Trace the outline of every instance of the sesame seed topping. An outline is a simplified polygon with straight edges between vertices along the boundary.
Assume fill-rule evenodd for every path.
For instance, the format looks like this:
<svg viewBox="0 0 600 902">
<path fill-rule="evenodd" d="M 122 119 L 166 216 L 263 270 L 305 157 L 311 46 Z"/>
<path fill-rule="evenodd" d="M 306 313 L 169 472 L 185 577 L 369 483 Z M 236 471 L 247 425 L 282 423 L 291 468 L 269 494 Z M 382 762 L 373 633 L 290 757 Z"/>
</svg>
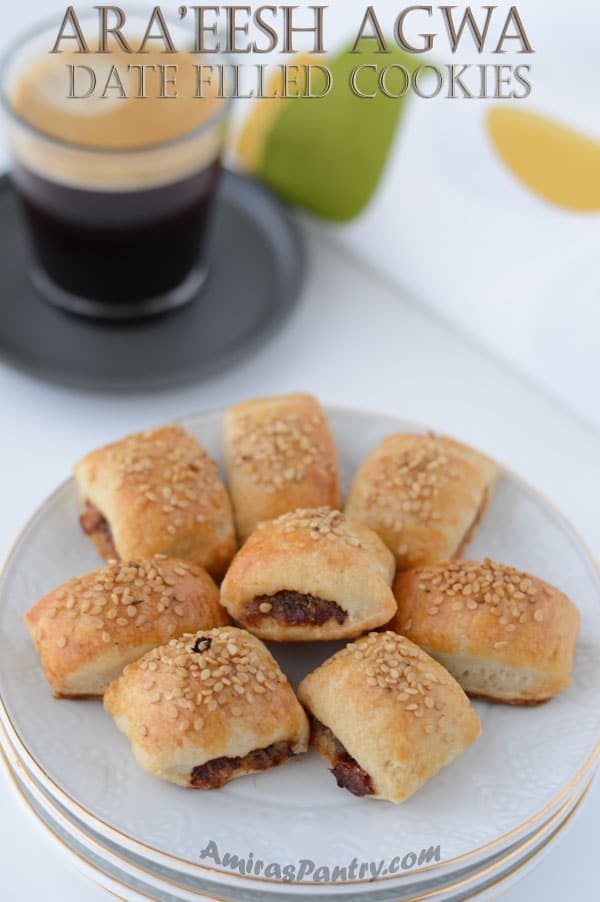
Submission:
<svg viewBox="0 0 600 902">
<path fill-rule="evenodd" d="M 437 508 L 437 502 L 441 487 L 456 477 L 453 453 L 447 446 L 442 438 L 430 434 L 426 435 L 403 436 L 405 443 L 401 449 L 394 449 L 393 444 L 398 437 L 393 436 L 387 440 L 390 453 L 384 453 L 377 459 L 377 468 L 372 470 L 369 489 L 365 499 L 365 507 L 380 510 L 384 526 L 400 535 L 396 548 L 399 555 L 407 554 L 408 546 L 401 536 L 406 523 L 411 523 L 416 520 L 425 523 L 438 520 L 441 514 Z M 402 511 L 402 517 L 397 516 L 398 510 Z"/>
<path fill-rule="evenodd" d="M 165 580 L 172 581 L 174 586 L 192 572 L 187 565 L 180 562 L 164 562 L 168 559 L 163 556 L 150 566 L 144 561 L 113 561 L 101 569 L 71 580 L 51 593 L 44 617 L 51 618 L 63 617 L 65 646 L 79 619 L 85 631 L 98 630 L 98 642 L 109 643 L 113 638 L 107 629 L 113 623 L 113 629 L 134 625 L 140 630 L 149 631 L 156 622 L 157 617 L 169 609 L 170 597 L 174 590 L 165 585 Z M 177 635 L 186 627 L 170 623 L 165 626 L 165 631 Z M 185 614 L 184 605 L 174 605 L 174 613 L 180 617 Z M 118 632 L 114 638 L 118 641 Z"/>
<path fill-rule="evenodd" d="M 152 430 L 131 435 L 102 450 L 109 465 L 116 470 L 116 483 L 132 491 L 135 505 L 143 511 L 153 510 L 160 528 L 170 537 L 191 527 L 199 517 L 210 518 L 213 509 L 222 505 L 225 495 L 224 486 L 219 482 L 216 464 L 194 438 L 178 425 L 168 425 Z M 178 510 L 177 521 L 172 520 L 174 510 Z"/>
<path fill-rule="evenodd" d="M 294 532 L 305 532 L 313 541 L 318 542 L 322 540 L 338 540 L 354 548 L 365 548 L 364 544 L 354 531 L 354 525 L 339 511 L 325 506 L 317 508 L 300 508 L 282 515 L 275 520 L 261 523 L 259 528 L 272 527 L 279 530 L 285 534 L 290 534 Z"/>
<path fill-rule="evenodd" d="M 450 610 L 456 612 L 466 609 L 471 612 L 482 609 L 498 619 L 498 624 L 505 637 L 495 642 L 494 648 L 504 648 L 517 632 L 518 625 L 530 622 L 530 609 L 534 605 L 533 620 L 539 623 L 544 620 L 544 612 L 539 606 L 547 592 L 548 587 L 540 581 L 509 566 L 487 559 L 483 562 L 446 562 L 428 567 L 419 568 L 415 571 L 419 591 L 426 593 L 428 614 L 434 614 L 447 604 Z"/>
<path fill-rule="evenodd" d="M 440 711 L 445 710 L 445 697 L 438 687 L 446 685 L 455 687 L 453 679 L 416 645 L 397 633 L 388 631 L 383 633 L 373 632 L 348 645 L 323 664 L 322 668 L 333 667 L 340 658 L 352 656 L 357 679 L 362 679 L 371 692 L 391 694 L 394 700 L 402 704 L 402 710 L 414 717 L 432 725 L 436 730 Z M 374 706 L 379 703 L 373 699 Z"/>
<path fill-rule="evenodd" d="M 221 707 L 228 708 L 233 717 L 243 714 L 242 699 L 251 704 L 260 696 L 277 691 L 277 686 L 287 685 L 287 680 L 272 657 L 265 652 L 260 642 L 250 634 L 234 628 L 219 628 L 196 634 L 187 634 L 149 652 L 132 667 L 138 668 L 142 677 L 141 685 L 146 690 L 152 690 L 148 697 L 150 705 L 162 702 L 165 718 L 177 722 L 178 727 L 184 730 L 181 712 L 193 712 L 197 705 L 210 713 Z M 154 670 L 150 679 L 143 671 Z"/>
<path fill-rule="evenodd" d="M 240 413 L 236 416 L 232 439 L 233 459 L 235 465 L 246 472 L 254 482 L 271 495 L 304 480 L 309 470 L 331 475 L 336 468 L 328 443 L 318 435 L 318 427 L 324 423 L 323 414 L 316 415 L 316 422 L 309 422 L 305 413 L 300 412 L 283 415 L 274 414 L 270 416 L 263 413 L 259 419 L 251 413 Z"/>
</svg>

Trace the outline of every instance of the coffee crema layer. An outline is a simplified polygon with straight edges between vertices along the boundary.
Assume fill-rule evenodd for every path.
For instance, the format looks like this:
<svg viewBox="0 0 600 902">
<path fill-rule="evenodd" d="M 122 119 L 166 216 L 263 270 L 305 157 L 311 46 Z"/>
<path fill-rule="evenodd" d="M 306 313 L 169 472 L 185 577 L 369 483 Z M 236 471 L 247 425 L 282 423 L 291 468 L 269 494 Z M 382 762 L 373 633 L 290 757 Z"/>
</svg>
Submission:
<svg viewBox="0 0 600 902">
<path fill-rule="evenodd" d="M 224 140 L 224 99 L 217 97 L 218 85 L 203 86 L 204 97 L 196 97 L 196 67 L 203 59 L 188 53 L 168 54 L 157 52 L 131 55 L 116 51 L 107 55 L 60 54 L 37 57 L 14 81 L 8 97 L 15 115 L 8 123 L 9 136 L 15 156 L 22 165 L 49 180 L 81 189 L 111 191 L 138 190 L 178 181 L 209 166 L 219 156 Z M 69 65 L 90 66 L 96 74 L 97 85 L 95 94 L 83 99 L 69 98 Z M 177 90 L 178 97 L 160 97 L 163 76 L 159 67 L 178 65 L 175 86 L 167 84 L 168 93 Z M 117 66 L 127 97 L 114 88 L 101 97 L 112 64 Z M 91 84 L 84 70 L 76 87 L 82 92 Z M 144 65 L 144 96 L 140 98 L 140 71 Z"/>
</svg>

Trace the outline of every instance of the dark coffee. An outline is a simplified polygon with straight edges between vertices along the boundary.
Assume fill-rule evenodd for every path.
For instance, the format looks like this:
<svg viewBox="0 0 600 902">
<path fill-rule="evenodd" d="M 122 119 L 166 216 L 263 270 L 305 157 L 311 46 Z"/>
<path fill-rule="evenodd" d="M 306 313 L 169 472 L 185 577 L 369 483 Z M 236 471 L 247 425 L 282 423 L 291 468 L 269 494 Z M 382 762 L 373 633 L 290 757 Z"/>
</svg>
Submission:
<svg viewBox="0 0 600 902">
<path fill-rule="evenodd" d="M 169 54 L 168 63 L 178 76 L 165 95 L 161 72 L 166 59 L 159 48 L 148 53 L 129 55 L 113 46 L 110 56 L 90 57 L 98 75 L 114 64 L 120 67 L 122 92 L 67 95 L 67 68 L 82 62 L 76 53 L 24 55 L 24 60 L 1 86 L 11 111 L 7 121 L 13 154 L 13 180 L 22 205 L 33 250 L 32 279 L 48 299 L 70 311 L 96 317 L 135 319 L 174 308 L 196 297 L 206 273 L 206 247 L 210 216 L 220 171 L 219 161 L 224 139 L 226 105 L 215 84 L 196 97 L 196 57 L 188 53 Z M 146 73 L 142 94 L 137 73 L 142 64 Z"/>
<path fill-rule="evenodd" d="M 56 183 L 32 172 L 17 162 L 13 169 L 13 179 L 29 226 L 30 238 L 38 265 L 55 287 L 69 295 L 108 305 L 119 315 L 118 308 L 166 295 L 204 266 L 203 259 L 212 203 L 217 186 L 220 167 L 218 162 L 175 183 L 134 191 L 105 192 L 80 189 Z"/>
</svg>

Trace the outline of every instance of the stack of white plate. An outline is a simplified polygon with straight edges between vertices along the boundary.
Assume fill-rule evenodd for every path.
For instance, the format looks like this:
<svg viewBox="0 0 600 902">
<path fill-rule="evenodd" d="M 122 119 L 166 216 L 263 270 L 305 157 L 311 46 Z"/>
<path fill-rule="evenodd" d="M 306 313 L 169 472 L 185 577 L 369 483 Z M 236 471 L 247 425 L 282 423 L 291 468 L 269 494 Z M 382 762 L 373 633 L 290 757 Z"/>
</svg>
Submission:
<svg viewBox="0 0 600 902">
<path fill-rule="evenodd" d="M 136 766 L 126 740 L 97 701 L 54 701 L 21 617 L 37 599 L 63 581 L 100 565 L 93 547 L 78 527 L 76 491 L 71 480 L 59 488 L 33 516 L 10 554 L 0 579 L 0 741 L 15 792 L 78 867 L 120 898 L 162 900 L 299 900 L 453 900 L 494 896 L 534 864 L 569 823 L 582 802 L 595 773 L 600 733 L 600 575 L 582 542 L 554 507 L 505 468 L 496 493 L 468 555 L 473 558 L 492 557 L 547 579 L 567 593 L 582 611 L 582 626 L 571 686 L 550 703 L 533 709 L 474 702 L 483 727 L 482 737 L 463 755 L 401 806 L 370 799 L 358 799 L 337 787 L 324 762 L 313 752 L 274 770 L 234 781 L 217 792 L 194 792 L 153 779 Z M 334 407 L 328 411 L 338 444 L 345 488 L 361 459 L 388 433 L 422 428 L 396 418 Z M 333 642 L 270 646 L 293 683 L 335 650 Z M 191 417 L 183 423 L 217 460 L 221 460 L 222 414 Z"/>
</svg>

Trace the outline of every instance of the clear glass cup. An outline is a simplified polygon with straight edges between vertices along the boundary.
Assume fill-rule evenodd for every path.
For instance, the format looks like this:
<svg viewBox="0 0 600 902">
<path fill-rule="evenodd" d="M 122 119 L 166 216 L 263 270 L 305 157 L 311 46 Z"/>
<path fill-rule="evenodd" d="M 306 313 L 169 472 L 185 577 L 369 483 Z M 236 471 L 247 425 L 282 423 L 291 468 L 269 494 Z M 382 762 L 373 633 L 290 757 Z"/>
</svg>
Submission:
<svg viewBox="0 0 600 902">
<path fill-rule="evenodd" d="M 229 101 L 212 97 L 210 112 L 198 125 L 200 108 L 187 107 L 190 116 L 176 114 L 180 131 L 166 140 L 148 141 L 148 136 L 161 126 L 160 116 L 170 117 L 172 109 L 160 105 L 180 102 L 163 98 L 152 104 L 140 97 L 129 101 L 140 131 L 140 145 L 110 146 L 63 138 L 59 132 L 62 114 L 72 115 L 70 104 L 77 104 L 84 136 L 93 118 L 96 132 L 106 110 L 116 112 L 122 98 L 75 100 L 57 95 L 56 117 L 45 127 L 32 123 L 29 111 L 19 104 L 16 92 L 32 66 L 55 64 L 67 88 L 67 61 L 104 70 L 115 61 L 112 54 L 50 55 L 60 23 L 41 25 L 21 37 L 7 53 L 0 67 L 0 94 L 12 159 L 11 176 L 23 211 L 33 255 L 32 280 L 48 301 L 75 314 L 106 319 L 139 319 L 181 306 L 196 297 L 207 275 L 207 239 L 219 176 Z M 139 38 L 148 22 L 128 21 L 127 37 Z M 97 20 L 80 19 L 84 34 L 97 28 Z M 185 55 L 186 66 L 207 61 Z M 222 63 L 222 58 L 211 54 L 210 65 Z M 164 64 L 172 63 L 174 57 L 164 54 Z M 195 98 L 196 105 L 209 102 Z M 134 109 L 131 104 L 145 104 Z"/>
</svg>

